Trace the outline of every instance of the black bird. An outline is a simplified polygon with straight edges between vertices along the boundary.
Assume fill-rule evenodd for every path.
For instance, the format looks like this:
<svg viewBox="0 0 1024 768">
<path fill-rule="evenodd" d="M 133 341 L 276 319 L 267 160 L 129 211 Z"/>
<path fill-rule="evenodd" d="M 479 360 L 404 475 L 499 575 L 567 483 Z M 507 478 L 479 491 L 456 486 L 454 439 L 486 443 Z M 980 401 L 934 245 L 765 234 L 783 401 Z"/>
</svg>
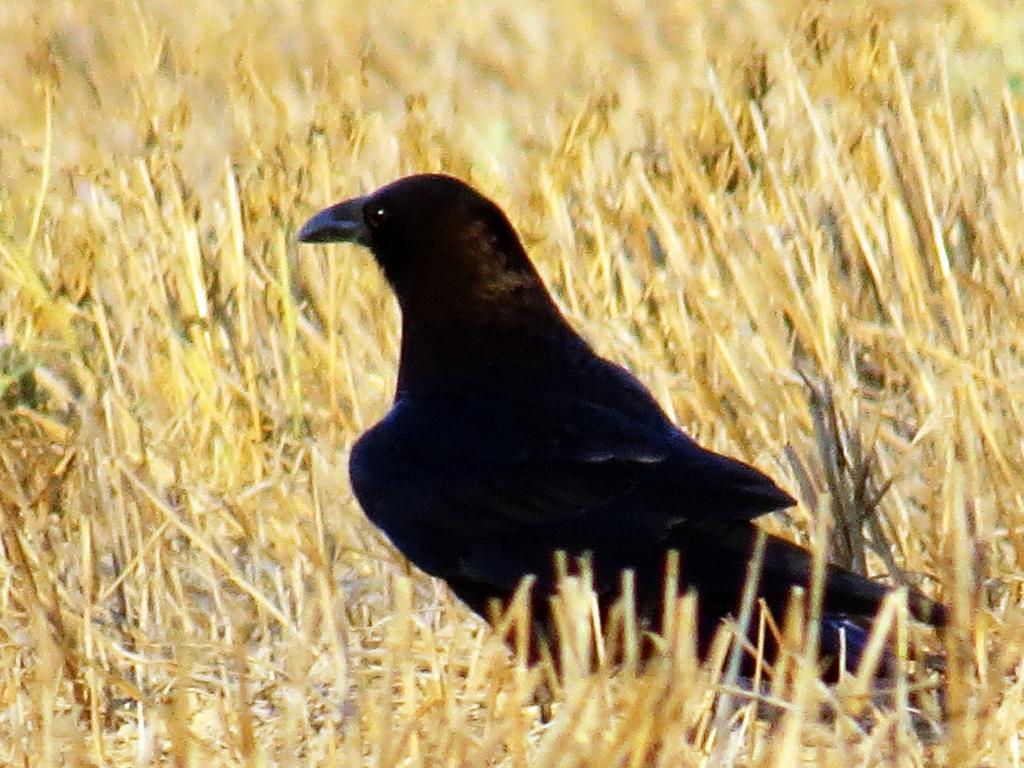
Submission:
<svg viewBox="0 0 1024 768">
<path fill-rule="evenodd" d="M 666 555 L 671 549 L 680 552 L 680 586 L 698 594 L 699 646 L 704 652 L 722 619 L 737 611 L 757 530 L 753 518 L 794 505 L 794 500 L 765 475 L 743 462 L 706 450 L 673 425 L 646 388 L 625 369 L 597 355 L 560 313 L 531 263 L 513 227 L 498 206 L 455 177 L 430 174 L 402 178 L 369 195 L 341 202 L 316 214 L 300 229 L 300 242 L 351 242 L 370 248 L 397 296 L 402 318 L 400 359 L 394 404 L 386 416 L 356 442 L 350 457 L 351 486 L 367 515 L 418 568 L 445 580 L 462 602 L 489 619 L 494 599 L 506 604 L 525 575 L 533 574 L 532 608 L 537 639 L 551 639 L 549 599 L 556 589 L 555 551 L 590 556 L 596 593 L 604 610 L 619 596 L 623 569 L 634 571 L 637 613 L 652 626 L 660 616 Z M 889 588 L 851 572 L 829 565 L 825 584 L 821 641 L 822 656 L 835 655 L 843 642 L 849 668 L 859 659 L 869 622 Z M 783 616 L 792 587 L 809 584 L 811 553 L 778 537 L 768 535 L 758 592 L 777 617 Z M 909 607 L 916 618 L 937 625 L 946 619 L 943 607 L 914 592 Z"/>
</svg>

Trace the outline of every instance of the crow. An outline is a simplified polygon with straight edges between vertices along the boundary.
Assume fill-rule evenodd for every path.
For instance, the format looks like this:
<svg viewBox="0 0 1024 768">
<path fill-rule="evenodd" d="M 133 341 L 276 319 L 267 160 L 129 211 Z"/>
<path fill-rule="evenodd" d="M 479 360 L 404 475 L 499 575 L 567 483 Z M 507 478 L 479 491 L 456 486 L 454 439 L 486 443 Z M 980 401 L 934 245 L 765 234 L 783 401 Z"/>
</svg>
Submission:
<svg viewBox="0 0 1024 768">
<path fill-rule="evenodd" d="M 602 612 L 620 596 L 622 571 L 633 571 L 635 608 L 644 626 L 655 626 L 661 614 L 668 552 L 679 552 L 679 588 L 698 594 L 698 649 L 705 654 L 722 620 L 737 613 L 758 531 L 754 518 L 795 504 L 794 499 L 760 471 L 740 461 L 703 448 L 673 424 L 648 390 L 628 371 L 596 354 L 558 310 L 503 210 L 461 180 L 436 173 L 404 177 L 368 195 L 347 200 L 315 214 L 297 236 L 304 243 L 349 242 L 369 248 L 398 299 L 401 315 L 400 357 L 394 401 L 388 413 L 353 445 L 349 468 L 354 494 L 368 517 L 415 566 L 444 581 L 467 606 L 488 620 L 509 602 L 524 576 L 533 576 L 531 599 L 535 648 L 557 641 L 550 607 L 560 572 L 555 553 L 587 558 Z M 834 661 L 843 647 L 846 666 L 853 670 L 862 652 L 870 621 L 891 588 L 831 564 L 826 571 L 820 629 L 821 655 Z M 807 549 L 767 534 L 756 595 L 780 618 L 794 587 L 809 585 L 813 559 Z M 908 606 L 916 619 L 935 625 L 945 623 L 944 607 L 913 591 Z"/>
</svg>

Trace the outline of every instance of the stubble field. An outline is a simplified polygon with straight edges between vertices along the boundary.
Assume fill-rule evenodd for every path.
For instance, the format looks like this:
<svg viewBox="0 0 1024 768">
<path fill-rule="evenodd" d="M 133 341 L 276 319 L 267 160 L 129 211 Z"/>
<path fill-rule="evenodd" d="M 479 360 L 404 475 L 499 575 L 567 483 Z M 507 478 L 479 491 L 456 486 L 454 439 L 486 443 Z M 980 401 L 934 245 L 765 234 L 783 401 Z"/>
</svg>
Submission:
<svg viewBox="0 0 1024 768">
<path fill-rule="evenodd" d="M 1024 13 L 1010 2 L 739 2 L 719 11 L 696 3 L 308 3 L 300 0 L 20 4 L 0 3 L 0 704 L 0 765 L 721 766 L 1019 765 L 1024 714 L 1022 588 L 1024 512 Z M 346 465 L 352 441 L 388 409 L 397 365 L 397 307 L 369 255 L 352 247 L 296 247 L 296 229 L 315 209 L 415 171 L 444 171 L 467 179 L 504 207 L 566 314 L 602 353 L 634 370 L 679 424 L 705 445 L 756 464 L 802 501 L 765 527 L 947 602 L 954 618 L 945 638 L 909 626 L 897 597 L 887 614 L 900 664 L 893 694 L 873 703 L 857 677 L 829 689 L 814 679 L 800 642 L 760 695 L 687 653 L 688 601 L 675 606 L 669 654 L 651 667 L 585 671 L 568 662 L 561 681 L 518 663 L 498 637 L 434 582 L 412 569 L 366 521 L 350 493 Z M 946 658 L 941 675 L 903 657 L 906 628 L 913 646 Z"/>
</svg>

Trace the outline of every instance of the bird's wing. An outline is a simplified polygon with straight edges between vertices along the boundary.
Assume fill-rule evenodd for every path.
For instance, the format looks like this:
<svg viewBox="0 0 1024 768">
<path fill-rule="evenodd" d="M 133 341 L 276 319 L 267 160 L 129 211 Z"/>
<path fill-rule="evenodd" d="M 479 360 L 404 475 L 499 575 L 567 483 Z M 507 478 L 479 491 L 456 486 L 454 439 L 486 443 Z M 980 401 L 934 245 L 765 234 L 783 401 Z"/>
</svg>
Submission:
<svg viewBox="0 0 1024 768">
<path fill-rule="evenodd" d="M 652 543 L 671 527 L 689 519 L 745 520 L 792 504 L 792 499 L 763 474 L 738 461 L 704 450 L 662 418 L 646 419 L 575 396 L 551 395 L 528 402 L 511 397 L 497 398 L 485 393 L 400 398 L 386 418 L 359 441 L 351 457 L 353 487 L 366 512 L 406 553 L 433 549 L 432 541 L 456 551 L 460 540 L 539 535 L 550 545 L 592 550 L 631 536 Z M 432 572 L 425 555 L 413 561 Z M 554 546 L 542 547 L 544 559 Z"/>
</svg>

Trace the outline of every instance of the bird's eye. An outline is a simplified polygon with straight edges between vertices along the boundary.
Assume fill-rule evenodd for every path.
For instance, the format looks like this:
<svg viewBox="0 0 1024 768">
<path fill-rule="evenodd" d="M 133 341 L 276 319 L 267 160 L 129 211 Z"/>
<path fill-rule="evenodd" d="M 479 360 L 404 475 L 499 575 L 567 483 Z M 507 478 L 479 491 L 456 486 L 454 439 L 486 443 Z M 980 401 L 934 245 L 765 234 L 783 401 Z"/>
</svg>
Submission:
<svg viewBox="0 0 1024 768">
<path fill-rule="evenodd" d="M 387 221 L 389 214 L 386 208 L 379 203 L 370 202 L 366 207 L 364 211 L 364 218 L 371 229 L 379 229 Z"/>
</svg>

